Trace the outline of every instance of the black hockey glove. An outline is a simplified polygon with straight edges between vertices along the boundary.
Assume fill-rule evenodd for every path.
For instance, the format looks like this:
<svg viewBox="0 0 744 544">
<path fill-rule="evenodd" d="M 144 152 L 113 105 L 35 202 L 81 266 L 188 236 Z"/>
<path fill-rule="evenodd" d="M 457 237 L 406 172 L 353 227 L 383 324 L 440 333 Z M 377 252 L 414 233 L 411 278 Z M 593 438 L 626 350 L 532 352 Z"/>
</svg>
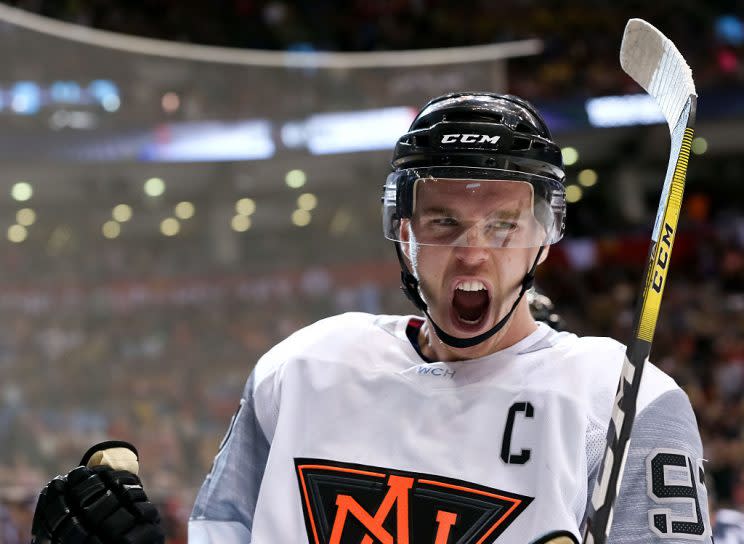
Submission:
<svg viewBox="0 0 744 544">
<path fill-rule="evenodd" d="M 163 544 L 165 539 L 157 509 L 149 502 L 137 475 L 126 470 L 117 470 L 107 465 L 85 466 L 94 454 L 112 446 L 129 449 L 136 455 L 136 448 L 124 442 L 107 442 L 90 449 L 83 458 L 81 465 L 64 476 L 58 476 L 49 482 L 39 496 L 32 524 L 32 544 Z"/>
</svg>

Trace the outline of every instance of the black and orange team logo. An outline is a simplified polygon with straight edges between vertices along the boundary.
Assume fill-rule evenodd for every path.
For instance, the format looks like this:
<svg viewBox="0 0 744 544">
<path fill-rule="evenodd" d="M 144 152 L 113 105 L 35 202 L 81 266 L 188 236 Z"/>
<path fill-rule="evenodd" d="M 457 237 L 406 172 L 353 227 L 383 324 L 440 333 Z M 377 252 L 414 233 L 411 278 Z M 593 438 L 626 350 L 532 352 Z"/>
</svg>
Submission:
<svg viewBox="0 0 744 544">
<path fill-rule="evenodd" d="M 533 498 L 458 480 L 432 475 L 317 459 L 294 459 L 303 503 L 303 510 L 310 544 L 480 544 L 493 543 L 530 503 Z"/>
</svg>

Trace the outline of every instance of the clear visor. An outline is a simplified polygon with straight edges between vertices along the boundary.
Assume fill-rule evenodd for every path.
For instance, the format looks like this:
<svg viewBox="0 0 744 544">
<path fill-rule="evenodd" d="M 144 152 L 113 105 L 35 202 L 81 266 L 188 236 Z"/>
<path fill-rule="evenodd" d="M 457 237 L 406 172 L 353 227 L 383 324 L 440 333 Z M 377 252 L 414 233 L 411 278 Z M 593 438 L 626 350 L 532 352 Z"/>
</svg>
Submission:
<svg viewBox="0 0 744 544">
<path fill-rule="evenodd" d="M 426 177 L 414 180 L 410 202 L 410 216 L 394 217 L 385 212 L 385 234 L 389 239 L 405 243 L 414 243 L 422 245 L 503 248 L 507 247 L 520 248 L 536 247 L 552 243 L 561 236 L 556 234 L 556 217 L 547 198 L 535 193 L 535 180 L 503 179 L 463 179 Z"/>
</svg>

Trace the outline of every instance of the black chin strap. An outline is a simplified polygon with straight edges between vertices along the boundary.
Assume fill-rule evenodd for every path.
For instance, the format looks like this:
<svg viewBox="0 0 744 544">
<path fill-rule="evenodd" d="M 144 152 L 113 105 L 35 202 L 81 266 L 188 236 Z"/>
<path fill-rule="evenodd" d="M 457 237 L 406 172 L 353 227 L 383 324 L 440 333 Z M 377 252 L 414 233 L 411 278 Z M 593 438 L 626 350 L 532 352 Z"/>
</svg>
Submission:
<svg viewBox="0 0 744 544">
<path fill-rule="evenodd" d="M 401 266 L 402 289 L 406 295 L 414 304 L 418 308 L 423 311 L 433 326 L 438 337 L 449 346 L 457 348 L 466 348 L 474 346 L 490 338 L 504 327 L 513 314 L 526 291 L 530 289 L 534 282 L 536 268 L 545 246 L 541 246 L 531 267 L 522 280 L 520 293 L 507 314 L 489 330 L 477 336 L 466 338 L 456 337 L 448 334 L 435 323 L 428 311 L 428 306 L 421 296 L 418 287 L 418 280 L 409 270 L 404 260 L 400 247 L 400 243 L 396 242 L 395 246 L 397 255 Z"/>
</svg>

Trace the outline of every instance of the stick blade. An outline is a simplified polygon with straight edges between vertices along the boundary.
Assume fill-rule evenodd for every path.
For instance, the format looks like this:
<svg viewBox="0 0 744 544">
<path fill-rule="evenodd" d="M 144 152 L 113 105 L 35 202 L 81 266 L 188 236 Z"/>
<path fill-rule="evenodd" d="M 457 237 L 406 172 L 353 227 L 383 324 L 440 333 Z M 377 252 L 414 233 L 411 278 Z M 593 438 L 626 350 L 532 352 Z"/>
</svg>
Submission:
<svg viewBox="0 0 744 544">
<path fill-rule="evenodd" d="M 651 24 L 641 19 L 630 19 L 625 28 L 620 51 L 620 63 L 624 71 L 638 83 L 654 98 L 671 128 L 675 126 L 690 96 L 697 96 L 691 70 L 681 54 L 670 40 Z"/>
</svg>

